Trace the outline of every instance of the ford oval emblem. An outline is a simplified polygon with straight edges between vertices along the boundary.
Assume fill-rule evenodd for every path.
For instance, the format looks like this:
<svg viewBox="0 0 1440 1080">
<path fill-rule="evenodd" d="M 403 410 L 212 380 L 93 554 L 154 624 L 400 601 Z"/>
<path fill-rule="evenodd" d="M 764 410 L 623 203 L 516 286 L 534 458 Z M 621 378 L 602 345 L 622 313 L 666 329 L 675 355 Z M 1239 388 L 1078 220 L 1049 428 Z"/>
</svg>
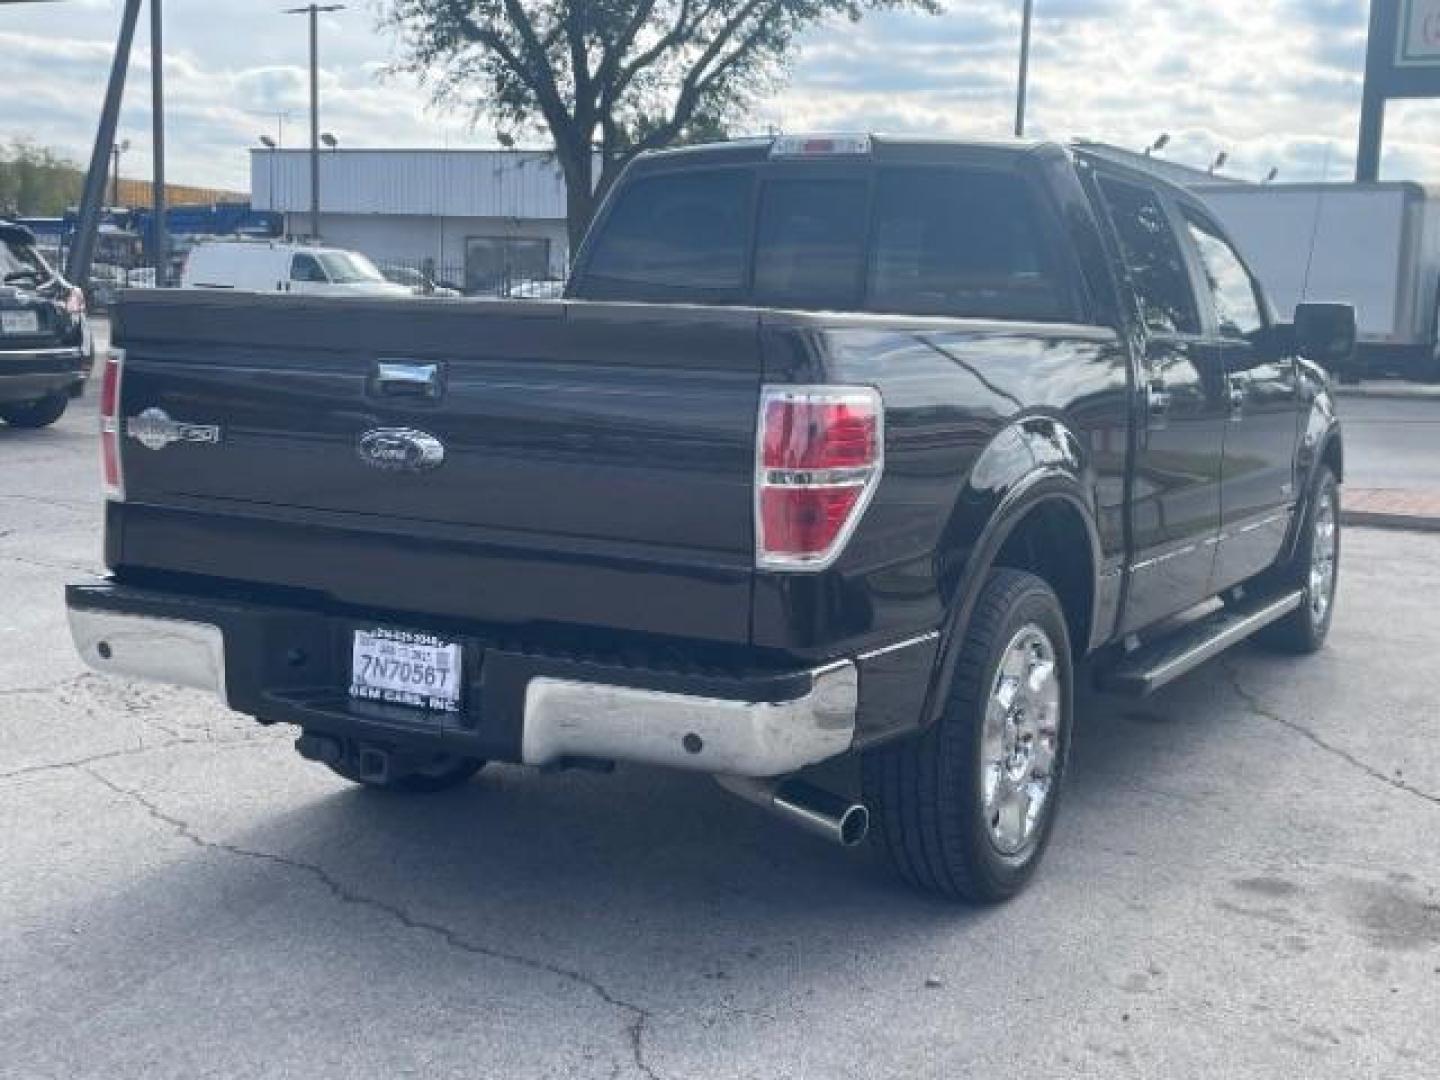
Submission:
<svg viewBox="0 0 1440 1080">
<path fill-rule="evenodd" d="M 419 430 L 399 428 L 378 428 L 367 431 L 360 436 L 358 450 L 361 460 L 372 467 L 384 470 L 417 472 L 435 469 L 443 463 L 445 454 L 444 445 L 433 435 Z"/>
</svg>

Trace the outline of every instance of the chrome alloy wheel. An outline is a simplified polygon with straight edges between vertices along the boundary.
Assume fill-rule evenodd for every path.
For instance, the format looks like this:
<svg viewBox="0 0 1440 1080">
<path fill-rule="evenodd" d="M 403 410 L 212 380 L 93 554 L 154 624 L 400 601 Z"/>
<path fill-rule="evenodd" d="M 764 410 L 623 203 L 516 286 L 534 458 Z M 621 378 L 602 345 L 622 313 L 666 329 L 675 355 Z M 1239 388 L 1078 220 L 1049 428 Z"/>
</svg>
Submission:
<svg viewBox="0 0 1440 1080">
<path fill-rule="evenodd" d="M 1334 596 L 1338 550 L 1338 526 L 1334 486 L 1321 490 L 1313 522 L 1313 534 L 1308 584 L 1308 599 L 1312 621 L 1317 626 L 1323 625 L 1328 614 Z"/>
<path fill-rule="evenodd" d="M 982 794 L 986 821 L 992 842 L 1003 855 L 1012 856 L 1021 852 L 1036 832 L 1052 792 L 1054 766 L 1058 749 L 1062 691 L 1054 644 L 1042 627 L 1030 622 L 1019 629 L 1004 650 L 987 702 L 981 746 Z"/>
</svg>

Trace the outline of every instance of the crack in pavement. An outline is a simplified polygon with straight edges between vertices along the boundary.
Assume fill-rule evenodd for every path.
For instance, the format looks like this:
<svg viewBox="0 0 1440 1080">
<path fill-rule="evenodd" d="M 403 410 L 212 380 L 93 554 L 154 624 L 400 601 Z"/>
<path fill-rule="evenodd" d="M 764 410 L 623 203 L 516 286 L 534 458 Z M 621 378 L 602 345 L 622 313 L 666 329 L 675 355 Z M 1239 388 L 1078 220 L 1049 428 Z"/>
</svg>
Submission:
<svg viewBox="0 0 1440 1080">
<path fill-rule="evenodd" d="M 78 687 L 85 682 L 96 677 L 94 672 L 85 670 L 51 683 L 35 686 L 0 688 L 0 697 L 14 696 L 32 694 L 48 694 L 68 688 Z"/>
<path fill-rule="evenodd" d="M 220 852 L 241 858 L 274 864 L 310 877 L 343 904 L 367 908 L 387 916 L 405 928 L 433 936 L 447 946 L 458 951 L 553 976 L 590 991 L 605 1004 L 632 1017 L 625 1028 L 631 1060 L 636 1070 L 649 1080 L 660 1080 L 659 1075 L 644 1058 L 644 1033 L 652 1012 L 615 994 L 598 979 L 579 970 L 469 940 L 448 926 L 415 916 L 401 906 L 355 891 L 318 864 L 205 838 L 186 821 L 166 811 L 140 791 L 119 785 L 87 764 L 77 766 L 101 785 L 138 806 L 151 818 L 201 850 Z"/>
<path fill-rule="evenodd" d="M 1241 673 L 1233 663 L 1223 661 L 1220 666 L 1226 671 L 1232 689 L 1252 714 L 1283 727 L 1299 735 L 1318 748 L 1350 765 L 1373 779 L 1432 804 L 1440 807 L 1440 796 L 1416 787 L 1401 778 L 1389 775 L 1332 743 L 1304 725 L 1280 715 L 1265 706 L 1257 695 L 1245 687 L 1241 681 Z"/>
<path fill-rule="evenodd" d="M 207 746 L 219 750 L 236 749 L 254 745 L 265 745 L 278 743 L 285 740 L 278 737 L 255 735 L 229 740 L 190 738 L 177 738 L 158 743 L 103 752 L 72 760 L 32 765 L 0 773 L 0 783 L 52 772 L 71 770 L 86 770 L 86 766 L 103 761 L 114 760 L 186 746 Z"/>
</svg>

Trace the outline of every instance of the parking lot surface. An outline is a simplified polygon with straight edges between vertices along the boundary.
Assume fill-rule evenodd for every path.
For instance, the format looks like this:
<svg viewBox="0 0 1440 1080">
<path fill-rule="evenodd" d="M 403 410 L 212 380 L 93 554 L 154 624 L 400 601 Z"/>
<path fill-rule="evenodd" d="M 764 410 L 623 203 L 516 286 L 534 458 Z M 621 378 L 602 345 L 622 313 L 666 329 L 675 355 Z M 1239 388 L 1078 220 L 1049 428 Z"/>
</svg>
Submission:
<svg viewBox="0 0 1440 1080">
<path fill-rule="evenodd" d="M 1084 696 L 1063 814 L 1046 864 L 1029 892 L 999 910 L 958 909 L 905 892 L 867 852 L 845 853 L 785 827 L 698 777 L 632 768 L 607 777 L 492 767 L 462 791 L 405 798 L 355 790 L 292 752 L 293 731 L 262 729 L 198 694 L 93 677 L 73 655 L 64 622 L 62 584 L 98 572 L 99 521 L 92 399 L 47 432 L 0 431 L 0 1077 L 397 1076 L 748 1078 L 953 1077 L 1435 1077 L 1440 1071 L 1440 726 L 1436 705 L 1440 536 L 1350 531 L 1332 644 L 1318 657 L 1293 661 L 1245 647 L 1144 704 Z"/>
</svg>

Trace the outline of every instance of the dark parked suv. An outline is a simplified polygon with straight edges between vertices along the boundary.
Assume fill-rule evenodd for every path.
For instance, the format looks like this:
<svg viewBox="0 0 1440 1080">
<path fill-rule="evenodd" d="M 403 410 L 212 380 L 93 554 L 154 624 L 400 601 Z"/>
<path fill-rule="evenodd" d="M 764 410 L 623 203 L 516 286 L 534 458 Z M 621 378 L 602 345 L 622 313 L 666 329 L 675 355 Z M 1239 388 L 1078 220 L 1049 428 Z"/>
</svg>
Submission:
<svg viewBox="0 0 1440 1080">
<path fill-rule="evenodd" d="M 28 228 L 0 220 L 0 419 L 15 427 L 37 428 L 52 424 L 63 415 L 70 399 L 80 395 L 91 367 L 91 343 L 85 316 L 84 292 L 68 282 L 35 250 L 35 238 Z"/>
</svg>

